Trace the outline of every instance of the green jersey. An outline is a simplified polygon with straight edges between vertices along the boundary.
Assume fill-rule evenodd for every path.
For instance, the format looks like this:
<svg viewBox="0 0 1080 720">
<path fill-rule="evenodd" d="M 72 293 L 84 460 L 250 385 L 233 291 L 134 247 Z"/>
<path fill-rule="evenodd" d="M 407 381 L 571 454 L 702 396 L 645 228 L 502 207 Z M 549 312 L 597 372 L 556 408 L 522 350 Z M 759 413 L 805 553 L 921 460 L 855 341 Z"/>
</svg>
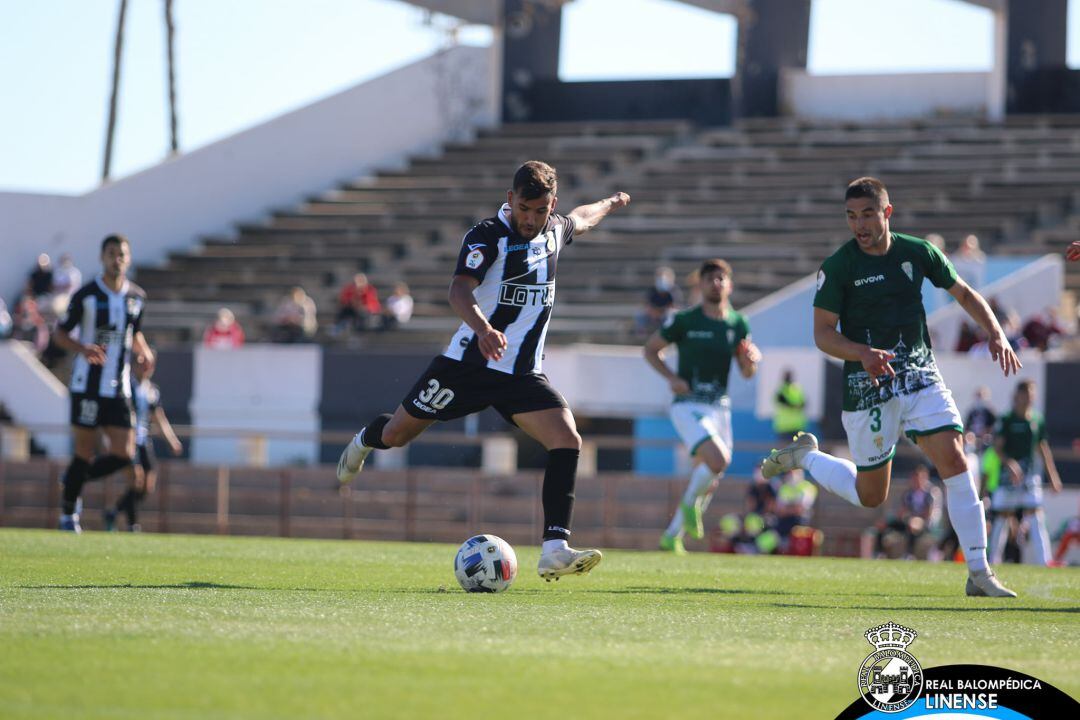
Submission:
<svg viewBox="0 0 1080 720">
<path fill-rule="evenodd" d="M 995 435 L 1004 439 L 1004 456 L 1016 460 L 1026 472 L 1032 472 L 1034 468 L 1035 453 L 1038 446 L 1045 438 L 1045 426 L 1043 418 L 1038 412 L 1033 410 L 1028 413 L 1028 417 L 1018 415 L 1011 411 L 1001 416 L 995 429 Z"/>
<path fill-rule="evenodd" d="M 714 403 L 725 397 L 731 363 L 737 344 L 750 335 L 748 320 L 741 314 L 729 308 L 723 319 L 716 319 L 706 316 L 700 305 L 672 315 L 660 330 L 660 336 L 678 347 L 678 361 L 677 374 L 690 385 L 690 394 L 676 396 L 674 402 L 688 401 Z"/>
<path fill-rule="evenodd" d="M 868 255 L 859 248 L 854 238 L 826 259 L 818 273 L 814 306 L 839 315 L 841 334 L 849 340 L 892 352 L 897 356 L 890 363 L 896 374 L 895 379 L 874 387 L 868 374 L 857 361 L 844 361 L 845 393 L 843 407 L 845 411 L 865 410 L 884 403 L 895 396 L 913 393 L 942 381 L 933 356 L 922 298 L 922 287 L 924 277 L 937 287 L 948 289 L 955 284 L 957 277 L 954 267 L 939 249 L 922 239 L 892 232 L 892 246 L 884 256 Z"/>
</svg>

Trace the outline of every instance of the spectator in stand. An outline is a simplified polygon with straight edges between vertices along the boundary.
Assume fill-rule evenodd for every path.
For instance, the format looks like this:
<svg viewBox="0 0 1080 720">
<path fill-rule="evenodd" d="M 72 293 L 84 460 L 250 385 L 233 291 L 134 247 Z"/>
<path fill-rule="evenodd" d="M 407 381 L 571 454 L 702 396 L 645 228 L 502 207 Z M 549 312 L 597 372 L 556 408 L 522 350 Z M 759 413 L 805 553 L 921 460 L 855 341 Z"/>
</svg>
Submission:
<svg viewBox="0 0 1080 720">
<path fill-rule="evenodd" d="M 239 348 L 245 343 L 245 335 L 242 328 L 236 320 L 234 314 L 230 309 L 223 307 L 218 310 L 215 320 L 207 327 L 203 337 L 203 345 L 209 349 L 230 350 Z"/>
<path fill-rule="evenodd" d="M 760 467 L 755 467 L 751 483 L 748 488 L 745 500 L 745 513 L 755 513 L 763 517 L 770 517 L 775 514 L 777 493 L 770 480 L 765 478 L 761 472 Z"/>
<path fill-rule="evenodd" d="M 1066 250 L 1066 259 L 1070 261 L 1076 261 L 1080 260 L 1080 241 L 1074 241 Z"/>
<path fill-rule="evenodd" d="M 53 272 L 52 289 L 57 298 L 56 303 L 65 308 L 71 295 L 83 285 L 81 272 L 74 264 L 69 253 L 61 254 L 59 267 Z"/>
<path fill-rule="evenodd" d="M 798 526 L 810 527 L 813 506 L 817 496 L 817 488 L 813 483 L 806 479 L 801 468 L 785 474 L 777 493 L 776 511 L 777 517 L 776 529 L 780 536 L 783 544 L 789 538 L 793 529 Z"/>
<path fill-rule="evenodd" d="M 774 397 L 774 409 L 773 428 L 778 438 L 786 444 L 798 433 L 807 429 L 807 420 L 805 412 L 806 403 L 804 391 L 795 381 L 793 370 L 786 368 L 783 373 L 782 381 Z"/>
<path fill-rule="evenodd" d="M 670 267 L 662 266 L 656 269 L 655 273 L 654 284 L 647 292 L 644 306 L 637 316 L 635 326 L 635 333 L 642 338 L 650 335 L 661 327 L 667 318 L 681 302 L 681 292 L 675 282 L 675 273 Z"/>
<path fill-rule="evenodd" d="M 405 282 L 397 282 L 391 295 L 386 298 L 382 329 L 395 329 L 409 322 L 413 313 L 414 303 L 413 299 L 409 293 L 409 288 Z"/>
<path fill-rule="evenodd" d="M 34 347 L 36 355 L 42 353 L 48 345 L 49 339 L 49 331 L 47 323 L 39 310 L 38 302 L 34 296 L 27 291 L 16 305 L 13 320 L 13 338 L 30 343 Z"/>
<path fill-rule="evenodd" d="M 930 233 L 925 236 L 925 240 L 943 252 L 946 250 L 945 240 L 943 236 L 937 233 Z"/>
<path fill-rule="evenodd" d="M 51 260 L 48 254 L 43 253 L 38 256 L 35 267 L 28 276 L 26 287 L 26 293 L 36 299 L 42 298 L 51 295 L 53 288 L 53 277 L 54 275 Z"/>
<path fill-rule="evenodd" d="M 929 469 L 920 463 L 914 470 L 909 479 L 909 488 L 902 496 L 898 512 L 879 525 L 875 548 L 877 557 L 899 557 L 902 546 L 905 559 L 913 559 L 918 555 L 925 556 L 929 550 L 924 551 L 919 548 L 921 537 L 931 537 L 938 527 L 941 518 L 942 496 L 941 490 L 931 483 Z"/>
<path fill-rule="evenodd" d="M 978 289 L 985 285 L 986 269 L 986 256 L 981 250 L 978 236 L 969 233 L 964 239 L 956 251 L 950 258 L 958 274 L 966 280 L 971 287 Z"/>
<path fill-rule="evenodd" d="M 297 286 L 292 288 L 288 294 L 282 298 L 275 312 L 274 319 L 275 326 L 273 336 L 275 342 L 289 343 L 312 341 L 317 330 L 317 313 L 316 306 L 312 298 L 308 296 L 302 287 Z"/>
<path fill-rule="evenodd" d="M 700 269 L 696 268 L 687 275 L 685 284 L 686 288 L 686 307 L 692 307 L 701 303 L 700 276 Z"/>
<path fill-rule="evenodd" d="M 975 398 L 966 418 L 965 429 L 974 436 L 974 450 L 979 456 L 988 447 L 993 444 L 994 427 L 997 419 L 996 415 L 989 405 L 991 397 L 990 389 L 986 386 L 979 386 L 975 392 Z"/>
<path fill-rule="evenodd" d="M 369 282 L 367 276 L 363 273 L 358 273 L 353 276 L 352 281 L 343 288 L 338 297 L 338 311 L 335 322 L 334 333 L 339 334 L 347 327 L 351 327 L 355 331 L 363 331 L 375 327 L 376 321 L 382 314 L 382 306 L 379 300 L 376 288 Z"/>
<path fill-rule="evenodd" d="M 1044 353 L 1051 346 L 1055 337 L 1064 335 L 1065 331 L 1058 322 L 1057 311 L 1053 308 L 1047 308 L 1043 313 L 1032 316 L 1022 328 L 1022 335 L 1028 346 Z"/>
<path fill-rule="evenodd" d="M 7 306 L 3 299 L 0 297 L 0 339 L 6 338 L 12 333 L 13 327 L 13 319 L 8 311 Z"/>
</svg>

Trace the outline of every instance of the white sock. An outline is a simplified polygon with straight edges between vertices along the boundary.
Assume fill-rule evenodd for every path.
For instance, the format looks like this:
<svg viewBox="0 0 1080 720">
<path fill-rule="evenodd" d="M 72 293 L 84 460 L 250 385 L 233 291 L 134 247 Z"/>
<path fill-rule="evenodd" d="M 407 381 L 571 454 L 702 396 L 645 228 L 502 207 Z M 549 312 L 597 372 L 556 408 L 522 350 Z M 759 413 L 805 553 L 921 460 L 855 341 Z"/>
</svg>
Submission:
<svg viewBox="0 0 1080 720">
<path fill-rule="evenodd" d="M 1034 564 L 1042 566 L 1046 566 L 1051 556 L 1049 536 L 1046 525 L 1045 516 L 1042 510 L 1038 510 L 1032 514 L 1031 519 L 1033 526 L 1033 531 L 1030 535 L 1030 541 L 1032 545 Z"/>
<path fill-rule="evenodd" d="M 542 546 L 542 555 L 546 555 L 559 550 L 568 548 L 568 542 L 564 539 L 552 539 L 543 541 Z"/>
<path fill-rule="evenodd" d="M 961 548 L 970 571 L 982 571 L 988 568 L 986 547 L 987 537 L 984 508 L 978 497 L 973 474 L 968 470 L 961 474 L 944 479 L 946 494 L 946 503 L 950 520 L 960 541 Z"/>
<path fill-rule="evenodd" d="M 857 506 L 862 507 L 856 488 L 857 467 L 851 461 L 835 457 L 817 450 L 811 450 L 806 454 L 801 465 L 819 485 Z"/>
<path fill-rule="evenodd" d="M 701 463 L 692 471 L 689 483 L 683 497 L 682 502 L 688 504 L 695 503 L 703 495 L 707 492 L 717 474 L 713 472 L 706 464 Z"/>
<path fill-rule="evenodd" d="M 665 533 L 667 535 L 671 537 L 682 537 L 684 533 L 683 518 L 683 513 L 681 504 L 676 507 L 674 515 Z"/>
<path fill-rule="evenodd" d="M 995 565 L 1002 563 L 1004 550 L 1008 537 L 1008 533 L 1009 523 L 1007 518 L 999 513 L 995 515 L 988 540 L 988 555 L 990 564 Z"/>
</svg>

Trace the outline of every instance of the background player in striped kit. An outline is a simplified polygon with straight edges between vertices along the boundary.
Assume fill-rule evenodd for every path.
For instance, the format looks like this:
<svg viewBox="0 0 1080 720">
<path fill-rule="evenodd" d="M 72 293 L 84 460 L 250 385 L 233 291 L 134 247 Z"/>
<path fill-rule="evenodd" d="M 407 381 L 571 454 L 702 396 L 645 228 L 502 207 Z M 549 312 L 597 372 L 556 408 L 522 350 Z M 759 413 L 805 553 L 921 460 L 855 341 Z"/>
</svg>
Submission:
<svg viewBox="0 0 1080 720">
<path fill-rule="evenodd" d="M 544 513 L 543 547 L 537 572 L 547 580 L 589 571 L 602 559 L 598 550 L 573 550 L 568 545 L 581 440 L 566 402 L 541 373 L 544 341 L 554 302 L 556 270 L 560 252 L 578 236 L 595 227 L 608 213 L 629 203 L 629 196 L 620 192 L 602 200 L 575 208 L 568 216 L 554 214 L 557 201 L 556 169 L 539 161 L 528 161 L 517 170 L 506 201 L 494 216 L 480 222 L 465 235 L 449 293 L 450 304 L 463 321 L 442 355 L 435 358 L 392 416 L 385 413 L 368 424 L 342 452 L 336 475 L 343 484 L 355 478 L 371 450 L 405 446 L 434 422 L 460 418 L 491 406 L 549 450 L 542 493 Z"/>
<path fill-rule="evenodd" d="M 137 382 L 133 385 L 133 403 L 136 421 L 136 459 L 142 470 L 142 486 L 129 486 L 113 508 L 105 511 L 105 530 L 115 530 L 116 517 L 121 513 L 125 514 L 129 531 L 138 531 L 140 527 L 137 519 L 138 503 L 155 490 L 157 473 L 152 433 L 156 426 L 169 445 L 173 456 L 182 454 L 183 446 L 173 429 L 160 403 L 160 388 L 150 380 L 155 366 L 137 357 L 134 367 Z M 91 480 L 96 478 L 91 470 Z"/>
<path fill-rule="evenodd" d="M 667 380 L 674 395 L 670 412 L 672 421 L 696 464 L 682 500 L 660 542 L 661 549 L 683 554 L 683 532 L 700 539 L 704 536 L 702 515 L 720 478 L 730 462 L 733 445 L 730 404 L 727 388 L 732 359 L 736 360 L 743 378 L 752 378 L 762 355 L 751 340 L 747 318 L 730 307 L 729 298 L 732 287 L 731 266 L 725 260 L 713 259 L 704 262 L 698 272 L 701 304 L 675 314 L 644 345 L 644 357 L 651 367 Z M 662 351 L 671 343 L 678 347 L 678 367 L 675 373 L 663 362 Z"/>
<path fill-rule="evenodd" d="M 102 272 L 72 295 L 66 315 L 53 335 L 58 347 L 76 354 L 70 384 L 74 453 L 64 476 L 60 529 L 81 532 L 76 506 L 83 486 L 92 474 L 100 477 L 125 468 L 130 488 L 140 485 L 141 469 L 133 465 L 135 439 L 130 370 L 133 352 L 152 365 L 153 356 L 140 329 L 146 298 L 145 292 L 125 277 L 131 262 L 131 243 L 122 235 L 109 235 L 101 243 Z M 109 453 L 94 458 L 102 432 L 108 443 Z"/>
</svg>

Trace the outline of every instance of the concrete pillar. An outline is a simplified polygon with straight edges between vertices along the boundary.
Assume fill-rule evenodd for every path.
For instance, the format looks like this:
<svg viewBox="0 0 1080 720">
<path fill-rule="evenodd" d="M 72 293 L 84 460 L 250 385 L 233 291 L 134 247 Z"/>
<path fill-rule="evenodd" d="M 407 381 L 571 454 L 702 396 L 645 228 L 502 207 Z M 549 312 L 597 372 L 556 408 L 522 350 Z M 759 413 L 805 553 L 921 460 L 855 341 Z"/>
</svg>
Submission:
<svg viewBox="0 0 1080 720">
<path fill-rule="evenodd" d="M 1010 0 L 1006 11 L 1008 28 L 1007 47 L 1007 112 L 1014 113 L 1052 112 L 1061 100 L 1059 81 L 1067 68 L 1066 43 L 1068 0 L 1040 0 L 1033 2 Z"/>
<path fill-rule="evenodd" d="M 748 16 L 739 23 L 737 70 L 734 84 L 736 113 L 740 117 L 771 117 L 779 114 L 779 81 L 781 68 L 806 68 L 811 4 L 809 0 L 751 0 Z"/>
<path fill-rule="evenodd" d="M 503 62 L 502 85 L 502 122 L 528 121 L 533 111 L 529 98 L 531 85 L 538 80 L 557 80 L 561 30 L 561 8 L 558 4 L 542 2 L 538 0 L 504 0 L 502 35 L 502 56 Z"/>
<path fill-rule="evenodd" d="M 505 437 L 489 437 L 482 442 L 481 472 L 486 475 L 495 475 L 514 474 L 517 469 L 517 443 L 513 438 Z"/>
</svg>

